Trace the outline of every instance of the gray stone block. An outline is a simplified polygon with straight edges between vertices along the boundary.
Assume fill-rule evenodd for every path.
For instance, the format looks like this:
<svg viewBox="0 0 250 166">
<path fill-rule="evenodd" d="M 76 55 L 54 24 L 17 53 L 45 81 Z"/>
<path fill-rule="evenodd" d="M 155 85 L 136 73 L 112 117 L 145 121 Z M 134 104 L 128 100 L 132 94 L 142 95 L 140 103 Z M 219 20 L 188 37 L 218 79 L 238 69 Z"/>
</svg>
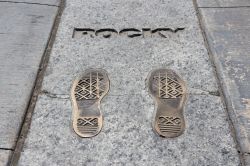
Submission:
<svg viewBox="0 0 250 166">
<path fill-rule="evenodd" d="M 49 35 L 55 17 L 57 12 L 57 7 L 44 6 L 40 5 L 17 4 L 11 3 L 0 2 L 0 37 L 2 42 L 0 42 L 0 87 L 1 91 L 0 96 L 0 148 L 13 148 L 15 144 L 21 125 L 23 117 L 29 101 L 31 92 L 33 88 L 39 66 Z"/>
<path fill-rule="evenodd" d="M 235 7 L 250 6 L 250 1 L 248 0 L 196 0 L 199 7 Z"/>
<path fill-rule="evenodd" d="M 12 151 L 10 150 L 1 150 L 0 148 L 0 165 L 3 166 L 7 166 L 9 161 L 10 156 L 11 158 Z"/>
<path fill-rule="evenodd" d="M 71 110 L 72 108 L 70 99 L 51 98 L 44 95 L 40 96 L 34 113 L 30 132 L 25 144 L 24 151 L 19 162 L 19 166 L 60 165 L 130 165 L 174 165 L 178 166 L 183 165 L 222 165 L 233 166 L 238 165 L 239 161 L 237 152 L 234 145 L 224 110 L 219 96 L 203 95 L 190 95 L 185 112 L 187 128 L 184 134 L 177 138 L 171 139 L 166 139 L 159 137 L 152 131 L 151 123 L 154 108 L 153 101 L 145 90 L 139 94 L 115 95 L 113 96 L 109 95 L 105 98 L 101 106 L 104 116 L 104 126 L 102 131 L 98 136 L 88 139 L 81 139 L 71 130 Z"/>
<path fill-rule="evenodd" d="M 246 21 L 250 14 L 250 8 L 235 8 L 233 9 L 200 9 L 203 18 L 207 36 L 211 50 L 214 56 L 216 66 L 223 85 L 223 89 L 225 93 L 226 97 L 227 104 L 229 109 L 230 116 L 233 121 L 234 126 L 236 130 L 236 134 L 242 150 L 242 153 L 250 153 L 249 141 L 250 137 L 250 119 L 249 115 L 250 111 L 250 92 L 249 88 L 250 76 L 250 56 L 249 58 L 250 51 L 249 42 L 250 35 L 249 31 L 250 25 L 249 21 Z"/>
<path fill-rule="evenodd" d="M 40 95 L 33 116 L 30 130 L 25 143 L 24 149 L 19 162 L 20 166 L 53 165 L 178 165 L 238 165 L 240 161 L 230 130 L 227 116 L 220 98 L 217 94 L 218 89 L 212 67 L 205 47 L 192 1 L 181 0 L 177 1 L 146 0 L 140 1 L 102 1 L 94 2 L 78 0 L 67 1 L 59 27 L 43 82 L 42 91 L 47 92 Z M 153 115 L 154 103 L 147 90 L 145 81 L 150 70 L 161 67 L 173 69 L 183 76 L 188 85 L 190 95 L 185 112 L 187 123 L 187 128 L 184 134 L 177 138 L 171 139 L 164 139 L 157 136 L 152 130 L 151 124 Z M 104 127 L 101 133 L 95 137 L 88 139 L 81 139 L 72 131 L 71 124 L 72 107 L 69 95 L 73 79 L 87 68 L 103 68 L 109 73 L 110 83 L 110 91 L 101 103 L 101 109 L 104 115 Z M 154 28 L 167 27 L 172 28 L 183 27 L 186 29 L 177 33 L 169 33 L 167 38 L 152 37 L 145 37 L 129 38 L 125 36 L 120 36 L 108 38 L 94 37 L 72 38 L 74 27 L 81 28 L 91 28 L 95 29 L 106 28 L 114 28 L 118 30 L 125 28 Z"/>
</svg>

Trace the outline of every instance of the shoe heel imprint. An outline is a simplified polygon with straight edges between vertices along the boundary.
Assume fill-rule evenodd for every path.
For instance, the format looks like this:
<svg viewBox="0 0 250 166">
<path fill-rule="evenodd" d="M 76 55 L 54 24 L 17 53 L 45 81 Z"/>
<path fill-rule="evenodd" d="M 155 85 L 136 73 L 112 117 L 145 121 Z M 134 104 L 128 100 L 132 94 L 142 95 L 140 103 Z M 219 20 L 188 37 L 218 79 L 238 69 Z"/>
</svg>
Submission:
<svg viewBox="0 0 250 166">
<path fill-rule="evenodd" d="M 155 100 L 156 104 L 156 111 L 153 123 L 153 127 L 157 134 L 163 137 L 176 137 L 182 134 L 185 128 L 185 122 L 183 114 L 185 102 L 187 98 L 187 91 L 185 83 L 180 76 L 176 74 L 173 70 L 167 69 L 159 69 L 151 72 L 148 78 L 149 91 L 151 95 Z"/>
<path fill-rule="evenodd" d="M 102 99 L 107 93 L 109 89 L 109 81 L 108 76 L 106 71 L 99 69 L 92 69 L 88 70 L 75 80 L 72 87 L 71 95 L 73 106 L 73 128 L 77 135 L 81 137 L 92 137 L 96 135 L 101 131 L 103 124 L 103 118 L 100 109 L 100 103 Z"/>
</svg>

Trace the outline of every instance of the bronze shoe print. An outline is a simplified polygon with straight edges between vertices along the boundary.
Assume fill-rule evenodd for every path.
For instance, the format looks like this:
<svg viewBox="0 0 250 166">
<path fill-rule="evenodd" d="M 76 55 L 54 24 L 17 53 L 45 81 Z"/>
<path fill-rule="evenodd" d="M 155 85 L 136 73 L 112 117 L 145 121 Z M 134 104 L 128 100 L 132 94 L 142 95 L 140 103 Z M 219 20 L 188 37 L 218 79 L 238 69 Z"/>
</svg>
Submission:
<svg viewBox="0 0 250 166">
<path fill-rule="evenodd" d="M 180 135 L 184 132 L 185 128 L 185 122 L 183 112 L 185 103 L 187 99 L 187 89 L 185 83 L 173 70 L 167 69 L 158 69 L 151 72 L 148 77 L 148 83 L 149 91 L 151 95 L 154 99 L 156 103 L 155 114 L 153 122 L 153 128 L 156 133 L 163 137 L 167 137 L 169 138 L 176 137 Z"/>
<path fill-rule="evenodd" d="M 72 86 L 71 95 L 73 106 L 73 128 L 77 135 L 81 137 L 92 137 L 96 135 L 101 131 L 103 123 L 103 118 L 102 114 L 100 110 L 100 103 L 102 99 L 107 93 L 109 89 L 109 79 L 106 71 L 99 69 L 91 69 L 87 70 L 74 81 Z"/>
</svg>

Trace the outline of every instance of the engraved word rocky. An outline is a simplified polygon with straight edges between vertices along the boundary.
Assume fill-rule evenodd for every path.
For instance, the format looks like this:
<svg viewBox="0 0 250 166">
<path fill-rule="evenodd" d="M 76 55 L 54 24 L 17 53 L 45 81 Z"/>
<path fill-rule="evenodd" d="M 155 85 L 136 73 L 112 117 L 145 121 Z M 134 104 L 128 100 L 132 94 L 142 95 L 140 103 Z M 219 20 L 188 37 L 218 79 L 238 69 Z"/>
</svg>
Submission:
<svg viewBox="0 0 250 166">
<path fill-rule="evenodd" d="M 168 38 L 168 35 L 169 33 L 174 34 L 180 31 L 184 30 L 184 28 L 174 28 L 176 29 L 168 28 L 158 28 L 154 29 L 146 28 L 139 29 L 133 28 L 127 28 L 119 30 L 114 29 L 110 28 L 105 28 L 96 30 L 91 28 L 74 28 L 73 34 L 73 38 L 92 37 L 90 38 L 100 37 L 105 38 L 109 38 L 121 36 L 131 38 L 142 37 L 144 38 L 149 37 L 153 37 Z"/>
</svg>

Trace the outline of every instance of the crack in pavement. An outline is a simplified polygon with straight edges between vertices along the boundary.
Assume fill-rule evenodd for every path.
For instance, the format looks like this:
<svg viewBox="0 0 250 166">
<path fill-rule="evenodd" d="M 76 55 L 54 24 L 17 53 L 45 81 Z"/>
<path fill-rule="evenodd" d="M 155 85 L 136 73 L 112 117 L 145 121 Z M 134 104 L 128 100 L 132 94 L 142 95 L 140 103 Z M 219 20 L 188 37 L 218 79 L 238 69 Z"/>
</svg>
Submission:
<svg viewBox="0 0 250 166">
<path fill-rule="evenodd" d="M 218 91 L 208 91 L 200 89 L 192 88 L 189 89 L 192 91 L 188 92 L 188 94 L 195 95 L 208 95 L 220 97 L 220 92 Z M 42 94 L 43 94 L 50 98 L 65 99 L 70 99 L 70 96 L 67 94 L 58 94 L 50 92 L 46 90 L 43 90 L 39 93 Z M 129 94 L 111 94 L 107 96 L 113 96 L 113 97 L 133 95 L 133 96 L 136 95 L 142 95 L 138 93 L 133 93 Z"/>
<path fill-rule="evenodd" d="M 210 8 L 223 8 L 221 9 L 228 8 L 249 8 L 250 6 L 229 6 L 225 7 L 217 6 L 218 7 L 215 6 L 213 7 L 197 7 L 202 9 L 203 8 L 205 8 L 203 9 Z"/>
<path fill-rule="evenodd" d="M 210 91 L 206 90 L 193 88 L 189 88 L 190 90 L 188 93 L 192 95 L 210 95 L 219 97 L 220 96 L 220 92 L 218 90 L 214 91 Z"/>
<path fill-rule="evenodd" d="M 0 146 L 0 150 L 8 150 L 13 151 L 13 149 L 9 148 L 1 148 Z"/>
<path fill-rule="evenodd" d="M 65 94 L 57 94 L 50 92 L 46 90 L 41 91 L 41 94 L 43 94 L 47 96 L 48 97 L 52 98 L 65 99 L 70 99 L 69 95 Z"/>
</svg>

